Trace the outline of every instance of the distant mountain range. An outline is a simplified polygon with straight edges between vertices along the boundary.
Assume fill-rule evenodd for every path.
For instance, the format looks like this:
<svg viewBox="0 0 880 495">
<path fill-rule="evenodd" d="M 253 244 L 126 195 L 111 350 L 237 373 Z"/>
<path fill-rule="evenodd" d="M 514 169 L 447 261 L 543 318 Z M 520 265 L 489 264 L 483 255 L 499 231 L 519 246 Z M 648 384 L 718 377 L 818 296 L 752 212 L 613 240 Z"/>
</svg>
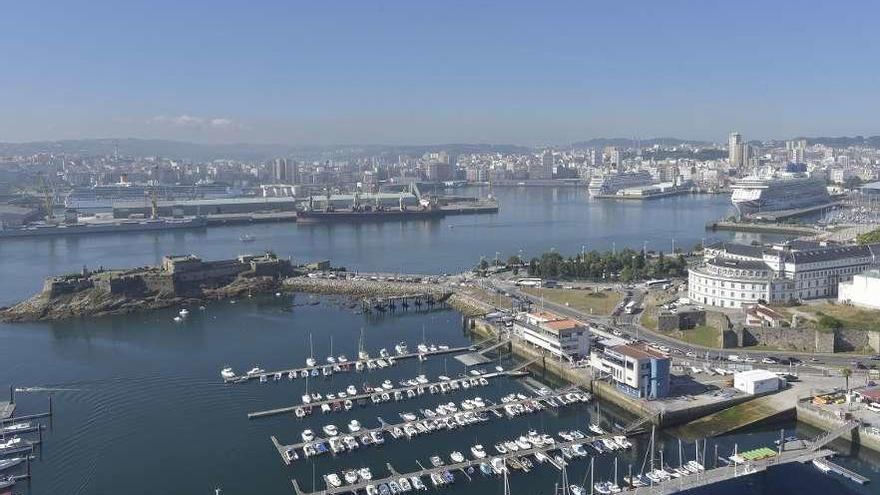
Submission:
<svg viewBox="0 0 880 495">
<path fill-rule="evenodd" d="M 453 156 L 461 154 L 497 152 L 504 153 L 518 153 L 535 152 L 538 148 L 506 144 L 479 144 L 457 143 L 426 145 L 335 145 L 317 146 L 242 143 L 228 144 L 209 144 L 168 140 L 129 138 L 116 139 L 108 138 L 29 142 L 25 143 L 0 143 L 0 155 L 29 155 L 38 153 L 75 154 L 87 156 L 112 155 L 117 145 L 122 156 L 157 156 L 175 159 L 199 161 L 219 159 L 230 159 L 248 161 L 266 160 L 276 157 L 290 157 L 305 160 L 344 159 L 351 157 L 383 155 L 393 159 L 398 155 L 420 155 L 428 152 L 445 151 Z M 603 148 L 607 146 L 634 147 L 637 143 L 646 148 L 657 144 L 665 146 L 684 144 L 695 146 L 713 146 L 712 142 L 669 137 L 638 140 L 627 138 L 596 138 L 569 144 L 563 148 Z M 808 143 L 839 147 L 859 146 L 880 148 L 880 136 L 856 137 L 806 137 Z"/>
<path fill-rule="evenodd" d="M 297 159 L 314 160 L 335 158 L 340 159 L 348 156 L 379 155 L 397 156 L 401 154 L 420 155 L 428 152 L 445 151 L 452 155 L 468 153 L 499 152 L 510 153 L 531 151 L 526 147 L 502 144 L 464 144 L 410 145 L 353 145 L 297 146 L 274 144 L 237 143 L 233 144 L 208 144 L 167 140 L 128 138 L 117 139 L 102 138 L 92 139 L 29 142 L 25 143 L 0 143 L 0 155 L 29 155 L 38 153 L 75 154 L 86 156 L 113 155 L 117 145 L 121 156 L 158 156 L 166 158 L 201 161 L 219 159 L 232 159 L 249 161 L 291 156 Z"/>
<path fill-rule="evenodd" d="M 707 141 L 693 140 L 670 137 L 660 137 L 658 138 L 651 138 L 638 140 L 629 138 L 596 138 L 585 141 L 572 143 L 571 146 L 575 148 L 603 148 L 607 146 L 622 147 L 622 148 L 635 147 L 638 143 L 642 147 L 650 147 L 655 145 L 668 146 L 683 144 L 687 144 L 693 146 L 710 146 L 714 143 Z"/>
</svg>

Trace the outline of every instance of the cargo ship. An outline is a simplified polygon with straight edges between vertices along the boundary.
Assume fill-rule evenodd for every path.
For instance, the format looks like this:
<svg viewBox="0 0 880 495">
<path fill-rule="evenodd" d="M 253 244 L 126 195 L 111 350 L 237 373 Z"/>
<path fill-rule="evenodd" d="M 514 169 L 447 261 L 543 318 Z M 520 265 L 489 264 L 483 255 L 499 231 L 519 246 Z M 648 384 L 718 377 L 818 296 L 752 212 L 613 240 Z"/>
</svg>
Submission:
<svg viewBox="0 0 880 495">
<path fill-rule="evenodd" d="M 171 230 L 206 228 L 207 221 L 203 216 L 178 219 L 151 218 L 147 219 L 104 220 L 72 223 L 67 224 L 41 223 L 12 228 L 0 228 L 0 239 L 11 238 L 42 237 L 99 234 L 163 231 Z"/>
</svg>

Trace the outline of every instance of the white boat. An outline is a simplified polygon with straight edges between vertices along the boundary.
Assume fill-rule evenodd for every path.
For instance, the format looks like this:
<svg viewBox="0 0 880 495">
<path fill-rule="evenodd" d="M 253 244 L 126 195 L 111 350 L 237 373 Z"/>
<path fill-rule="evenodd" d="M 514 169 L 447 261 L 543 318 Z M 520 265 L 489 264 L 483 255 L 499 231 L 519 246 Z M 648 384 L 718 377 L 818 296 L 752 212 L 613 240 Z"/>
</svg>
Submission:
<svg viewBox="0 0 880 495">
<path fill-rule="evenodd" d="M 349 385 L 346 389 L 346 393 L 350 396 L 354 396 L 358 394 L 358 392 L 355 386 L 353 385 Z"/>
<path fill-rule="evenodd" d="M 307 367 L 312 367 L 316 366 L 317 361 L 312 357 L 308 357 L 305 362 Z"/>
<path fill-rule="evenodd" d="M 383 382 L 381 385 L 382 388 L 386 390 L 389 390 L 393 388 L 393 385 L 391 381 L 387 379 L 383 381 Z"/>
<path fill-rule="evenodd" d="M 335 425 L 330 424 L 323 426 L 323 429 L 324 433 L 328 436 L 337 436 L 338 434 L 338 430 Z"/>
<path fill-rule="evenodd" d="M 450 456 L 451 460 L 455 463 L 459 463 L 464 462 L 465 458 L 463 454 L 459 451 L 455 451 L 450 454 Z"/>
<path fill-rule="evenodd" d="M 589 425 L 590 432 L 591 431 L 598 435 L 605 435 L 606 433 L 598 424 L 594 423 L 593 423 Z"/>
<path fill-rule="evenodd" d="M 231 367 L 225 367 L 220 371 L 221 377 L 225 380 L 229 380 L 234 379 L 236 375 Z"/>
<path fill-rule="evenodd" d="M 178 323 L 183 321 L 183 319 L 179 316 L 175 316 L 173 319 L 173 321 Z"/>
<path fill-rule="evenodd" d="M 179 311 L 179 315 L 184 318 L 188 316 L 189 315 L 189 311 L 188 310 L 184 308 Z"/>
<path fill-rule="evenodd" d="M 497 443 L 494 447 L 498 454 L 503 455 L 507 453 L 508 452 L 507 450 L 502 443 Z"/>
<path fill-rule="evenodd" d="M 409 480 L 405 477 L 401 477 L 400 479 L 399 477 L 398 483 L 400 487 L 403 492 L 408 492 L 412 490 L 413 488 Z"/>
<path fill-rule="evenodd" d="M 346 471 L 343 475 L 345 482 L 349 484 L 353 484 L 357 482 L 358 480 L 358 475 L 357 471 L 353 470 L 349 470 L 351 471 Z"/>
<path fill-rule="evenodd" d="M 482 445 L 481 444 L 477 444 L 471 447 L 471 452 L 475 459 L 481 459 L 486 457 L 487 455 Z"/>
<path fill-rule="evenodd" d="M 358 420 L 354 419 L 352 419 L 348 425 L 348 428 L 350 432 L 354 433 L 359 431 L 362 429 L 361 425 Z"/>
<path fill-rule="evenodd" d="M 426 490 L 427 488 L 424 484 L 419 476 L 411 476 L 410 479 L 414 488 L 421 491 Z"/>
<path fill-rule="evenodd" d="M 831 471 L 831 467 L 828 464 L 824 459 L 813 459 L 812 462 L 813 466 L 820 470 L 822 472 L 827 474 Z"/>
<path fill-rule="evenodd" d="M 408 353 L 408 348 L 406 342 L 402 341 L 396 345 L 395 346 L 395 352 L 399 355 L 403 355 Z"/>
<path fill-rule="evenodd" d="M 508 471 L 505 463 L 505 461 L 501 458 L 496 457 L 491 459 L 490 464 L 493 470 L 496 474 L 501 475 Z"/>
<path fill-rule="evenodd" d="M 310 442 L 314 440 L 314 432 L 310 429 L 305 429 L 301 434 L 301 435 L 303 442 Z"/>
<path fill-rule="evenodd" d="M 327 475 L 326 476 L 326 480 L 328 484 L 334 487 L 340 487 L 342 484 L 342 480 L 337 473 L 331 473 Z"/>
<path fill-rule="evenodd" d="M 360 479 L 364 481 L 368 481 L 372 480 L 372 474 L 369 468 L 363 467 L 365 468 L 360 468 L 358 471 L 358 475 Z"/>
<path fill-rule="evenodd" d="M 260 375 L 259 379 L 260 383 L 267 383 L 268 380 L 266 375 Z"/>
</svg>

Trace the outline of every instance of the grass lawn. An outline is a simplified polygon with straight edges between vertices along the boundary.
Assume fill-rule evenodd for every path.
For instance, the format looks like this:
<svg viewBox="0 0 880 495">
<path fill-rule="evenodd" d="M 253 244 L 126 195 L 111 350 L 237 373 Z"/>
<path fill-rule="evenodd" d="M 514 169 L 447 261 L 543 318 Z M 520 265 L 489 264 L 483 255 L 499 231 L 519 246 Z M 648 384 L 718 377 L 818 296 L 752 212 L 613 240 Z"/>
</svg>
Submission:
<svg viewBox="0 0 880 495">
<path fill-rule="evenodd" d="M 837 319 L 842 323 L 844 328 L 850 328 L 874 331 L 880 331 L 880 311 L 864 309 L 846 305 L 825 303 L 815 304 L 803 305 L 796 308 L 799 311 L 818 317 L 818 313 L 823 313 Z"/>
<path fill-rule="evenodd" d="M 620 302 L 623 296 L 619 293 L 615 291 L 605 291 L 595 292 L 591 290 L 561 289 L 537 288 L 524 288 L 523 291 L 535 297 L 543 297 L 547 300 L 557 304 L 565 305 L 571 308 L 588 314 L 601 315 L 609 315 Z"/>
<path fill-rule="evenodd" d="M 673 332 L 670 335 L 676 338 L 689 343 L 701 346 L 715 348 L 719 348 L 720 338 L 720 333 L 718 329 L 706 326 L 698 326 L 692 329 Z"/>
</svg>

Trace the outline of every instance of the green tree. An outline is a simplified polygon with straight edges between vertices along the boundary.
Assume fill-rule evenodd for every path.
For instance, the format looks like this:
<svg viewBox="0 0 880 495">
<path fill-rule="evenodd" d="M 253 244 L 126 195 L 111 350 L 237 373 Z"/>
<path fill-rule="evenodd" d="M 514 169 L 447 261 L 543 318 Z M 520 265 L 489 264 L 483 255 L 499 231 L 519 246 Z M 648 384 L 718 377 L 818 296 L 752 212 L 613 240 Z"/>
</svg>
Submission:
<svg viewBox="0 0 880 495">
<path fill-rule="evenodd" d="M 876 229 L 869 232 L 858 235 L 856 239 L 858 244 L 863 245 L 871 244 L 880 243 L 880 229 Z"/>
</svg>

